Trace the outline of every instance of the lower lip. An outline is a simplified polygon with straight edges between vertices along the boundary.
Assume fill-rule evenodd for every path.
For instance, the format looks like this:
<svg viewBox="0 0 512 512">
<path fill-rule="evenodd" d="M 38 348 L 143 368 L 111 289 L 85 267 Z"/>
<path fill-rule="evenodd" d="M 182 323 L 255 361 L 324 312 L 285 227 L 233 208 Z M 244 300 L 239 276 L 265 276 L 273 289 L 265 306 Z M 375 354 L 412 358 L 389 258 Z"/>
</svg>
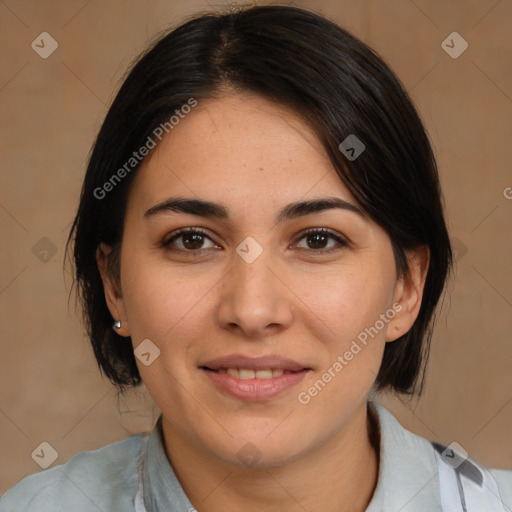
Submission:
<svg viewBox="0 0 512 512">
<path fill-rule="evenodd" d="M 309 370 L 303 370 L 298 372 L 286 373 L 280 376 L 267 379 L 238 379 L 227 374 L 223 374 L 213 371 L 200 369 L 219 389 L 236 398 L 248 401 L 263 401 L 274 397 L 298 384 L 304 377 Z"/>
</svg>

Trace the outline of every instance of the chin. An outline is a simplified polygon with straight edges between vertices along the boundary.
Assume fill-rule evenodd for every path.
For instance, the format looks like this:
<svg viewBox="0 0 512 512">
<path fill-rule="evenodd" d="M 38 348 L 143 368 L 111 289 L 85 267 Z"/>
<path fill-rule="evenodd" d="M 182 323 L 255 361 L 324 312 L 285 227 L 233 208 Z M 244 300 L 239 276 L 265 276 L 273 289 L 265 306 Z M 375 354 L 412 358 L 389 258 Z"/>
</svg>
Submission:
<svg viewBox="0 0 512 512">
<path fill-rule="evenodd" d="M 279 435 L 276 431 L 268 436 L 269 429 L 265 429 L 252 435 L 247 435 L 237 436 L 233 439 L 230 439 L 226 445 L 214 447 L 210 446 L 211 451 L 221 459 L 230 464 L 248 468 L 258 468 L 263 469 L 282 466 L 302 457 L 307 448 L 300 441 L 298 434 L 288 433 Z"/>
</svg>

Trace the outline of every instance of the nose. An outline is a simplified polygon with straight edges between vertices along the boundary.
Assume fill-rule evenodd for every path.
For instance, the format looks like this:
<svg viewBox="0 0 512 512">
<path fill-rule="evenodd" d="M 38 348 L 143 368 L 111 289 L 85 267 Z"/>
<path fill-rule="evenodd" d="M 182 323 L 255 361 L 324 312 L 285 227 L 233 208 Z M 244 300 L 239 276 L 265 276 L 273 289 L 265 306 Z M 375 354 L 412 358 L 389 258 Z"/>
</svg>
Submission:
<svg viewBox="0 0 512 512">
<path fill-rule="evenodd" d="M 220 302 L 217 311 L 219 324 L 224 329 L 232 331 L 251 340 L 259 340 L 270 335 L 274 335 L 290 326 L 293 320 L 293 294 L 286 284 L 286 280 L 282 270 L 272 257 L 270 250 L 263 250 L 262 254 L 255 260 L 249 263 L 237 254 L 233 254 L 233 265 L 222 281 Z"/>
</svg>

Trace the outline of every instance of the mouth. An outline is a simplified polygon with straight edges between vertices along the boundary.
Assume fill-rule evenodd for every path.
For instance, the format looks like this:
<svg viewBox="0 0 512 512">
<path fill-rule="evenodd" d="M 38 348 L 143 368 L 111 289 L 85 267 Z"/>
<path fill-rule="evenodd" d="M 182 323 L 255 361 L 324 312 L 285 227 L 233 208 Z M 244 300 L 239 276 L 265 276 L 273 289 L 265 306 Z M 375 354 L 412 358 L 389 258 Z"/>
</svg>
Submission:
<svg viewBox="0 0 512 512">
<path fill-rule="evenodd" d="M 242 380 L 258 379 L 267 380 L 287 374 L 297 373 L 309 369 L 304 369 L 296 371 L 289 370 L 285 370 L 281 368 L 267 368 L 255 370 L 248 368 L 223 368 L 213 369 L 202 365 L 201 369 L 208 371 L 215 372 L 219 374 L 226 374 L 234 378 Z"/>
<path fill-rule="evenodd" d="M 219 392 L 246 401 L 260 401 L 272 398 L 297 385 L 312 369 L 295 361 L 277 356 L 253 358 L 244 356 L 234 355 L 206 362 L 198 367 Z"/>
</svg>

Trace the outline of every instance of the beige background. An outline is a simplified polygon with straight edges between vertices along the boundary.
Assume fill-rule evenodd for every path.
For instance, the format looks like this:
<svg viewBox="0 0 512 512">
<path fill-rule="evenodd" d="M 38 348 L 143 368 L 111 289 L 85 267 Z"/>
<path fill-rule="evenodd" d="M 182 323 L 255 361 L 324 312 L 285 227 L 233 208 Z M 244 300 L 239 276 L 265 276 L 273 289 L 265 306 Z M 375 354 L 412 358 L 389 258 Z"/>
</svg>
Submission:
<svg viewBox="0 0 512 512">
<path fill-rule="evenodd" d="M 0 214 L 2 248 L 0 266 L 1 349 L 0 362 L 0 495 L 25 475 L 41 470 L 30 455 L 43 440 L 51 444 L 59 454 L 54 466 L 83 450 L 95 449 L 151 427 L 157 414 L 138 392 L 118 404 L 111 384 L 101 377 L 71 301 L 67 307 L 71 276 L 62 270 L 65 238 L 76 207 L 88 152 L 121 76 L 132 59 L 158 31 L 182 21 L 188 14 L 222 7 L 222 1 L 212 7 L 204 1 L 48 0 L 5 0 L 0 3 L 0 83 L 1 165 Z M 455 440 L 475 458 L 493 467 L 512 468 L 512 274 L 510 270 L 512 198 L 512 189 L 511 148 L 512 129 L 511 0 L 414 0 L 321 0 L 294 3 L 328 15 L 376 49 L 396 71 L 419 108 L 435 146 L 447 203 L 449 228 L 458 252 L 457 274 L 449 289 L 434 338 L 426 392 L 422 399 L 405 406 L 391 397 L 380 399 L 406 427 L 424 437 L 448 444 Z M 48 59 L 42 59 L 30 46 L 42 31 L 49 32 L 60 46 Z M 455 30 L 470 44 L 458 59 L 450 58 L 440 44 Z M 43 262 L 41 249 L 49 250 Z"/>
</svg>

